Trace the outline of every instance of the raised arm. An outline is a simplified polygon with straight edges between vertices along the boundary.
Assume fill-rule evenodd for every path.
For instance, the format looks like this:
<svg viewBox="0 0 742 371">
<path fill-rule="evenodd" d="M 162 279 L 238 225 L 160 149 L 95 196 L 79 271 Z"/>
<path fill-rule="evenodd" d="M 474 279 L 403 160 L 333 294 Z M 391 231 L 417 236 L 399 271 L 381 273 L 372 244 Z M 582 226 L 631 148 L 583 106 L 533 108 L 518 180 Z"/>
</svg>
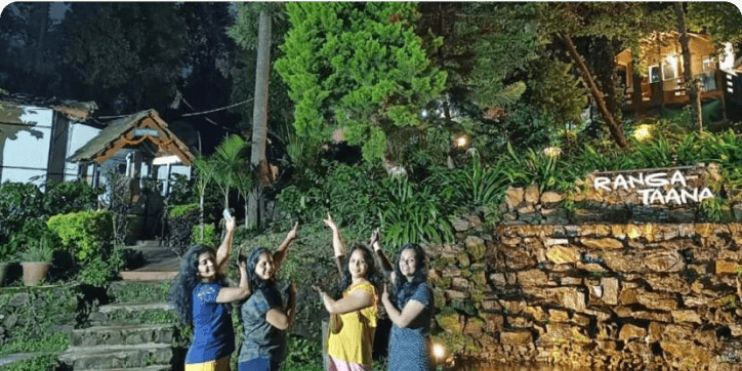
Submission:
<svg viewBox="0 0 742 371">
<path fill-rule="evenodd" d="M 273 255 L 273 260 L 276 273 L 280 270 L 281 265 L 285 258 L 287 254 L 289 246 L 297 239 L 298 235 L 298 221 L 291 230 L 287 234 L 285 238 Z"/>
<path fill-rule="evenodd" d="M 291 324 L 293 322 L 295 305 L 296 289 L 293 283 L 292 283 L 289 288 L 287 303 L 286 308 L 271 308 L 266 314 L 266 321 L 272 326 L 280 330 L 286 330 Z"/>
<path fill-rule="evenodd" d="M 338 300 L 333 300 L 327 293 L 316 287 L 315 288 L 319 293 L 323 301 L 323 303 L 327 311 L 331 314 L 343 314 L 355 311 L 374 305 L 372 296 L 366 292 L 359 290 L 355 291 L 348 296 Z"/>
<path fill-rule="evenodd" d="M 227 262 L 231 253 L 236 222 L 234 217 L 230 217 L 232 218 L 225 219 L 225 227 L 226 231 L 222 242 L 218 248 L 216 252 L 216 259 L 217 271 L 223 275 L 225 275 L 228 266 Z"/>
<path fill-rule="evenodd" d="M 401 311 L 392 304 L 390 300 L 386 285 L 385 285 L 383 294 L 382 295 L 382 303 L 391 321 L 400 328 L 405 328 L 411 324 L 415 318 L 417 318 L 422 313 L 425 308 L 424 304 L 416 300 L 409 300 Z"/>
<path fill-rule="evenodd" d="M 238 263 L 240 275 L 240 282 L 238 287 L 223 287 L 220 289 L 216 298 L 216 303 L 229 303 L 243 300 L 249 296 L 251 292 L 249 285 L 245 262 L 243 261 Z"/>
<path fill-rule="evenodd" d="M 392 265 L 387 257 L 384 252 L 380 244 L 380 233 L 377 227 L 372 233 L 370 240 L 370 244 L 374 251 L 377 260 L 382 271 L 384 275 L 387 279 L 392 279 L 394 270 Z"/>
<path fill-rule="evenodd" d="M 331 215 L 328 213 L 326 219 L 322 221 L 331 229 L 332 233 L 332 244 L 334 252 L 334 256 L 337 269 L 342 280 L 345 252 L 345 247 L 342 241 L 339 229 L 335 223 L 332 219 Z"/>
</svg>

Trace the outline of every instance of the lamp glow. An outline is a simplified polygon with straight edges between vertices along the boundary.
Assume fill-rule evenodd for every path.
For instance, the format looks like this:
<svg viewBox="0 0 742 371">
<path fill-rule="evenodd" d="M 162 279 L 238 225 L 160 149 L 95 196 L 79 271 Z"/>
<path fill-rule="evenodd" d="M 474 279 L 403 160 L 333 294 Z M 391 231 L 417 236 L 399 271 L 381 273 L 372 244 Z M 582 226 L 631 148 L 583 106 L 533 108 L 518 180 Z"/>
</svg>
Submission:
<svg viewBox="0 0 742 371">
<path fill-rule="evenodd" d="M 465 147 L 468 143 L 468 138 L 464 135 L 458 136 L 455 140 L 456 145 L 461 148 L 461 147 Z"/>
<path fill-rule="evenodd" d="M 441 360 L 445 357 L 445 353 L 446 353 L 444 346 L 438 343 L 434 343 L 433 346 L 433 354 L 436 360 L 440 361 Z"/>
<path fill-rule="evenodd" d="M 561 148 L 554 146 L 550 146 L 552 147 L 548 147 L 543 150 L 544 155 L 551 158 L 555 158 L 560 156 L 562 151 Z"/>
<path fill-rule="evenodd" d="M 647 124 L 642 124 L 644 125 L 639 125 L 634 131 L 633 135 L 636 140 L 641 142 L 652 138 L 652 134 L 651 132 L 652 126 Z"/>
</svg>

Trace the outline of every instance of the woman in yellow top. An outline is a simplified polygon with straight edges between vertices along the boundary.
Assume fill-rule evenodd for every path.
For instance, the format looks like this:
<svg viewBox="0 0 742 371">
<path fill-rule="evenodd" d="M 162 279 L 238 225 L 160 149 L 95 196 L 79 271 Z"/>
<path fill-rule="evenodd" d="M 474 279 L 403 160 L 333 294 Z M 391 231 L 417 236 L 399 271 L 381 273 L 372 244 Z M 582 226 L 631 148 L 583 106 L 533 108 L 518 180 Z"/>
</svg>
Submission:
<svg viewBox="0 0 742 371">
<path fill-rule="evenodd" d="M 348 263 L 343 265 L 344 274 L 341 285 L 342 293 L 342 299 L 335 300 L 322 290 L 317 288 L 326 309 L 329 313 L 339 319 L 339 330 L 335 328 L 331 329 L 328 341 L 328 371 L 359 371 L 372 369 L 372 352 L 374 336 L 376 328 L 378 298 L 377 293 L 378 280 L 371 250 L 359 245 L 352 249 Z M 341 262 L 344 255 L 344 247 L 341 240 L 339 230 L 328 213 L 328 217 L 324 222 L 332 230 L 335 255 Z"/>
</svg>

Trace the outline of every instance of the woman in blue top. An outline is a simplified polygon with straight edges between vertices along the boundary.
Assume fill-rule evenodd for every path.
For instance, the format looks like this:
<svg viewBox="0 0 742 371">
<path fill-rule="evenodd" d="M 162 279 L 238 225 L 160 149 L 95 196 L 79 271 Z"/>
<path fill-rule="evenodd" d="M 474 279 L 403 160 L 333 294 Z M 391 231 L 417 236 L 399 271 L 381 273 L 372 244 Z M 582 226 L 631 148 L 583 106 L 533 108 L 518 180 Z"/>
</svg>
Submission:
<svg viewBox="0 0 742 371">
<path fill-rule="evenodd" d="M 427 282 L 426 256 L 424 251 L 418 244 L 405 244 L 401 249 L 398 261 L 391 276 L 394 292 L 391 298 L 386 286 L 382 295 L 382 303 L 389 317 L 393 324 L 389 344 L 388 369 L 411 371 L 417 370 L 426 371 L 431 369 L 431 364 L 429 350 L 429 337 L 431 319 L 434 313 L 434 302 L 431 289 Z M 390 265 L 380 246 L 378 239 L 378 231 L 372 237 L 371 243 L 383 267 L 390 271 Z"/>
<path fill-rule="evenodd" d="M 250 292 L 245 263 L 239 262 L 240 282 L 238 287 L 227 287 L 222 283 L 226 273 L 228 258 L 231 253 L 235 224 L 234 218 L 228 218 L 225 223 L 226 231 L 224 239 L 216 252 L 211 248 L 197 245 L 191 247 L 183 257 L 179 273 L 174 282 L 171 294 L 175 308 L 182 321 L 193 328 L 193 341 L 186 356 L 185 371 L 221 371 L 230 369 L 229 362 L 231 354 L 234 350 L 234 333 L 228 303 L 244 300 Z"/>
<path fill-rule="evenodd" d="M 286 353 L 286 331 L 292 320 L 294 309 L 296 292 L 293 283 L 290 287 L 286 305 L 284 305 L 281 295 L 276 286 L 275 275 L 278 268 L 273 255 L 268 249 L 260 247 L 252 251 L 247 261 L 247 265 L 253 294 L 241 305 L 241 314 L 244 330 L 244 339 L 239 356 L 239 371 L 278 371 Z"/>
</svg>

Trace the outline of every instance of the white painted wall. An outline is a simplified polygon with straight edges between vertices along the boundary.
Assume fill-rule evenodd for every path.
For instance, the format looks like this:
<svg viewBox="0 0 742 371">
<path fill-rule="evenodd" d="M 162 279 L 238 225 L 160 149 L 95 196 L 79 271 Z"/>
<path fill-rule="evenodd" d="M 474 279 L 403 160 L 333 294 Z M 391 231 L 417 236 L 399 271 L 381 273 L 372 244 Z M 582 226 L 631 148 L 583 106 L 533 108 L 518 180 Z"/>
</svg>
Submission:
<svg viewBox="0 0 742 371">
<path fill-rule="evenodd" d="M 3 167 L 0 182 L 27 182 L 39 185 L 44 184 L 47 171 L 50 141 L 54 111 L 47 108 L 28 106 L 22 106 L 22 112 L 20 119 L 27 127 L 17 133 L 15 140 L 7 139 L 3 151 Z M 11 168 L 20 167 L 24 169 Z"/>
<path fill-rule="evenodd" d="M 101 129 L 94 128 L 78 122 L 70 122 L 70 123 L 67 135 L 67 145 L 65 158 L 69 158 L 71 156 L 80 148 L 93 138 L 98 135 Z M 73 181 L 77 179 L 78 164 L 74 162 L 65 162 L 65 172 L 64 181 Z M 88 166 L 88 173 L 92 176 L 92 166 Z"/>
</svg>

